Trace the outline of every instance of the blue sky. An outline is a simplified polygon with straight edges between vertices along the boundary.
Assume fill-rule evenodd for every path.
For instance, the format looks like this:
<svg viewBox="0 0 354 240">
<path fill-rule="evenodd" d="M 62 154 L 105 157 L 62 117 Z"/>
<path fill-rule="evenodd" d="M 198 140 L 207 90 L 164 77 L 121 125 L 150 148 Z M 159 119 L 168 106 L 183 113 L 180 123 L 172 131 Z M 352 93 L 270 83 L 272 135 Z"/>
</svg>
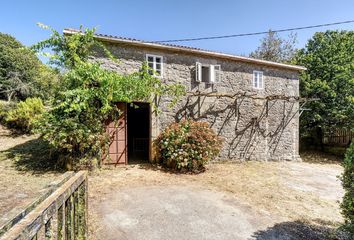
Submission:
<svg viewBox="0 0 354 240">
<path fill-rule="evenodd" d="M 220 0 L 216 1 L 204 0 L 164 0 L 151 0 L 147 1 L 131 0 L 124 1 L 112 0 L 89 1 L 77 0 L 45 1 L 39 0 L 28 1 L 12 0 L 1 2 L 0 27 L 0 32 L 8 33 L 14 36 L 26 45 L 30 45 L 49 36 L 49 32 L 36 26 L 36 22 L 41 22 L 61 31 L 66 27 L 78 28 L 81 24 L 86 27 L 98 27 L 97 32 L 101 33 L 135 38 L 145 40 L 161 40 L 192 37 L 200 37 L 214 35 L 223 35 L 262 31 L 270 29 L 280 29 L 349 20 L 354 20 L 354 0 L 348 0 L 257 0 Z M 179 44 L 235 54 L 248 54 L 258 46 L 261 36 L 250 36 L 237 38 L 179 43 Z M 354 30 L 354 23 L 343 25 L 298 31 L 298 47 L 303 47 L 314 32 L 329 29 L 339 29 Z M 288 32 L 280 35 L 287 36 Z"/>
</svg>

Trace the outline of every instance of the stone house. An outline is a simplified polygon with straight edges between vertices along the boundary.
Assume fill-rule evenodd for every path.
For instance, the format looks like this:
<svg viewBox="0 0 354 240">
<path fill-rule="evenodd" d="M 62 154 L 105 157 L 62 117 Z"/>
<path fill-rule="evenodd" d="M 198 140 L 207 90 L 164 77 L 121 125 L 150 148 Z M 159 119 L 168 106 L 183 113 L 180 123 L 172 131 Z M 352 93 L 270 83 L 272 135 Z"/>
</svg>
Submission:
<svg viewBox="0 0 354 240">
<path fill-rule="evenodd" d="M 137 103 L 138 109 L 124 103 L 119 103 L 119 107 L 125 112 L 122 122 L 118 128 L 112 124 L 108 124 L 109 131 L 116 134 L 110 148 L 111 163 L 125 163 L 132 162 L 138 159 L 153 159 L 152 146 L 153 139 L 170 123 L 185 118 L 209 122 L 214 131 L 224 138 L 224 145 L 219 157 L 220 160 L 299 160 L 299 73 L 305 70 L 304 67 L 272 62 L 182 46 L 149 42 L 112 36 L 97 34 L 97 38 L 106 44 L 109 49 L 121 62 L 116 63 L 101 55 L 93 56 L 94 59 L 100 61 L 103 67 L 125 74 L 133 73 L 140 70 L 145 60 L 164 84 L 179 83 L 185 86 L 188 93 L 172 109 L 168 106 L 171 100 L 168 96 L 162 98 L 159 102 L 161 113 L 155 114 L 147 103 Z M 63 34 L 73 34 L 79 31 L 71 29 L 65 29 Z"/>
</svg>

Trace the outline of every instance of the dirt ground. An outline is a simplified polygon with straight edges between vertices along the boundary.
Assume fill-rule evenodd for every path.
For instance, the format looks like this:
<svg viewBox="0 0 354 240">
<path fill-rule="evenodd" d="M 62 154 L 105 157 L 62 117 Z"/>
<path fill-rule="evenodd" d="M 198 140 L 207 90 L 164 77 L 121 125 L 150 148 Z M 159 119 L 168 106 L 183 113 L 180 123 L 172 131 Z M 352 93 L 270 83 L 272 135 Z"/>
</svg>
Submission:
<svg viewBox="0 0 354 240">
<path fill-rule="evenodd" d="M 16 215 L 45 191 L 47 190 L 47 186 L 58 177 L 61 173 L 47 170 L 41 165 L 40 158 L 41 154 L 45 152 L 41 143 L 37 138 L 37 136 L 17 135 L 12 134 L 10 131 L 0 125 L 0 226 L 1 226 Z"/>
<path fill-rule="evenodd" d="M 166 172 L 159 168 L 148 165 L 137 165 L 97 171 L 89 177 L 90 231 L 91 239 L 141 239 L 143 235 L 150 239 L 195 239 L 196 234 L 203 239 L 327 239 L 342 221 L 338 203 L 343 195 L 343 191 L 337 176 L 341 174 L 343 168 L 338 164 L 332 164 L 297 162 L 248 162 L 237 164 L 232 163 L 214 164 L 208 165 L 206 172 L 195 175 L 174 174 Z"/>
<path fill-rule="evenodd" d="M 235 239 L 343 239 L 332 237 L 337 233 L 333 230 L 343 222 L 338 205 L 344 192 L 337 177 L 343 170 L 338 163 L 338 158 L 325 156 L 320 156 L 316 153 L 309 153 L 303 156 L 304 162 L 257 162 L 210 164 L 205 172 L 194 175 L 169 173 L 156 166 L 145 164 L 97 170 L 89 174 L 89 219 L 90 239 Z M 15 135 L 0 125 L 0 226 L 20 211 L 45 191 L 50 183 L 58 179 L 63 173 L 54 168 L 47 146 L 35 136 Z"/>
<path fill-rule="evenodd" d="M 37 137 L 33 135 L 19 135 L 11 133 L 11 131 L 7 129 L 3 126 L 0 123 L 0 151 L 2 151 L 6 150 L 15 146 L 26 142 L 35 138 Z"/>
</svg>

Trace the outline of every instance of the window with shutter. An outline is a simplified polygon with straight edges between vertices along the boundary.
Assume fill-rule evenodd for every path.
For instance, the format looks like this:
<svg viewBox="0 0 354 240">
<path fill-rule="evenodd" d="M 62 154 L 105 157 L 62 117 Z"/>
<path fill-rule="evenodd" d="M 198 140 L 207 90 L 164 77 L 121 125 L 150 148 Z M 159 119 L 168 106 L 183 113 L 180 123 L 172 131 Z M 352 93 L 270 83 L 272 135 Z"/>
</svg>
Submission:
<svg viewBox="0 0 354 240">
<path fill-rule="evenodd" d="M 196 68 L 195 70 L 196 76 L 195 80 L 196 78 L 196 82 L 201 82 L 202 80 L 202 64 L 198 62 L 196 62 Z"/>
<path fill-rule="evenodd" d="M 215 72 L 214 65 L 210 65 L 209 68 L 209 83 L 214 83 L 215 81 Z"/>
<path fill-rule="evenodd" d="M 217 83 L 221 82 L 221 69 L 220 65 L 214 65 L 214 73 L 215 71 L 214 75 L 215 77 L 214 82 Z"/>
<path fill-rule="evenodd" d="M 203 82 L 211 84 L 217 83 L 221 81 L 221 70 L 220 65 L 205 65 L 198 62 L 196 62 L 196 71 L 195 69 L 196 75 L 196 82 Z"/>
</svg>

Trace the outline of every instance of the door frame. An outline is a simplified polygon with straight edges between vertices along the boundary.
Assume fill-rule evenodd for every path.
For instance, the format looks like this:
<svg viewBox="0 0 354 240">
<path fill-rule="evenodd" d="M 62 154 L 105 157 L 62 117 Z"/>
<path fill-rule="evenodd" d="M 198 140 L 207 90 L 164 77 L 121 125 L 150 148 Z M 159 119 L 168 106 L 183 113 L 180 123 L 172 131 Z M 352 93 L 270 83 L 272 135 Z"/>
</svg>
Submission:
<svg viewBox="0 0 354 240">
<path fill-rule="evenodd" d="M 132 104 L 136 103 L 140 103 L 147 104 L 148 106 L 148 111 L 149 117 L 148 115 L 149 122 L 149 126 L 148 124 L 149 129 L 148 140 L 149 138 L 148 145 L 148 162 L 151 162 L 152 158 L 152 118 L 151 103 L 142 101 L 133 101 Z M 128 142 L 128 133 L 129 123 L 128 108 L 130 103 L 126 103 L 126 144 L 126 152 L 127 150 L 126 159 L 126 164 L 129 164 L 129 159 Z"/>
</svg>

